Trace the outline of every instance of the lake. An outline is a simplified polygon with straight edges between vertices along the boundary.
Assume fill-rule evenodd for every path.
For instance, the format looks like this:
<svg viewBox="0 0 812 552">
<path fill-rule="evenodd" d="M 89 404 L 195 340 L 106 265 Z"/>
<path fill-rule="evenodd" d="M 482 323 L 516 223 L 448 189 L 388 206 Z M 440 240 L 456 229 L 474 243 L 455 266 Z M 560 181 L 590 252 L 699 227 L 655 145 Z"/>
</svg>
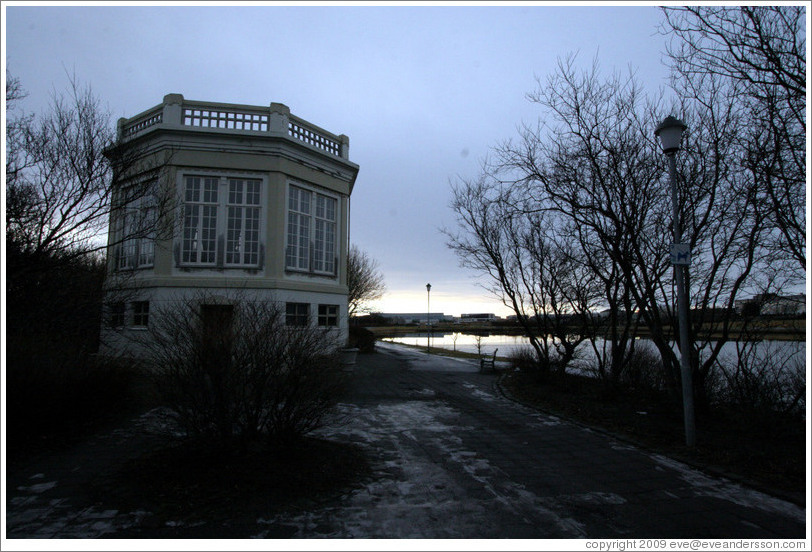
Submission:
<svg viewBox="0 0 812 552">
<path fill-rule="evenodd" d="M 481 355 L 489 356 L 498 349 L 497 355 L 502 358 L 509 358 L 521 349 L 530 349 L 531 345 L 526 337 L 517 335 L 484 335 L 480 336 L 462 333 L 432 333 L 428 340 L 430 348 L 441 348 L 470 353 L 477 353 L 477 338 L 481 340 Z M 758 361 L 763 361 L 769 357 L 781 365 L 800 363 L 804 367 L 806 360 L 806 341 L 775 341 L 765 340 L 754 345 L 752 353 Z M 383 338 L 384 341 L 427 347 L 427 334 L 424 332 Z M 721 360 L 728 365 L 735 364 L 737 353 L 736 342 L 728 342 L 724 346 L 720 355 Z M 595 358 L 590 343 L 584 342 L 578 349 L 577 356 L 582 362 L 589 363 Z M 640 338 L 638 343 L 656 352 L 652 342 L 648 339 Z"/>
</svg>

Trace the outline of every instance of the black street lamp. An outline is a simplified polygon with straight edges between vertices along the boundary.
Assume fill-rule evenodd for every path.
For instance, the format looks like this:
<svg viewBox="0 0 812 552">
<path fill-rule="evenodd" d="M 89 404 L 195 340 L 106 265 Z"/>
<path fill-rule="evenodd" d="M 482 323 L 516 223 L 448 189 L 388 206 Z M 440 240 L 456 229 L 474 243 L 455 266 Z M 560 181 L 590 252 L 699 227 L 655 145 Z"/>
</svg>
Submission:
<svg viewBox="0 0 812 552">
<path fill-rule="evenodd" d="M 673 213 L 673 226 L 674 242 L 671 248 L 670 256 L 674 269 L 674 275 L 677 291 L 680 343 L 680 357 L 683 403 L 686 446 L 691 447 L 695 446 L 695 425 L 693 391 L 688 321 L 689 308 L 686 284 L 688 267 L 690 263 L 690 244 L 682 243 L 682 234 L 680 226 L 676 179 L 676 166 L 675 155 L 679 151 L 682 135 L 688 125 L 670 115 L 655 129 L 655 135 L 660 139 L 663 151 L 668 156 Z"/>
<path fill-rule="evenodd" d="M 427 282 L 426 286 L 427 292 L 427 353 L 430 353 L 430 296 L 431 284 Z"/>
</svg>

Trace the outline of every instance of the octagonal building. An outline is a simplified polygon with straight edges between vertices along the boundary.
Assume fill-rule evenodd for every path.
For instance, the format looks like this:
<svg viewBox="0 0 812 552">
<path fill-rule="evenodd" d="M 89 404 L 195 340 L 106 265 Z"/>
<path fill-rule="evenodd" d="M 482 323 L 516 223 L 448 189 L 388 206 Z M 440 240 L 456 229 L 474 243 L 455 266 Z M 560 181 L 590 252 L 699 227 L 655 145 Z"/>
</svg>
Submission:
<svg viewBox="0 0 812 552">
<path fill-rule="evenodd" d="M 360 167 L 349 160 L 349 138 L 327 131 L 292 114 L 287 106 L 274 102 L 268 107 L 185 100 L 181 94 L 168 94 L 162 103 L 118 124 L 118 143 L 107 152 L 116 172 L 108 237 L 108 276 L 102 341 L 105 347 L 121 350 L 134 335 L 149 328 L 150 316 L 174 302 L 201 295 L 225 309 L 236 298 L 277 301 L 289 325 L 313 325 L 325 328 L 343 342 L 347 336 L 347 258 L 349 242 L 350 197 Z"/>
</svg>

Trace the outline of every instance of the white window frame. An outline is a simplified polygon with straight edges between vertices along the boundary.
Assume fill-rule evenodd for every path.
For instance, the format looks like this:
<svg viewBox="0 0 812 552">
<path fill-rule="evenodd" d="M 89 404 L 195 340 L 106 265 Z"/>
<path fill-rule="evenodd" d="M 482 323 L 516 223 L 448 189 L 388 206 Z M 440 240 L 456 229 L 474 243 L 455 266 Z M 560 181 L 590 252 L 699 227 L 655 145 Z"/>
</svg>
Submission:
<svg viewBox="0 0 812 552">
<path fill-rule="evenodd" d="M 194 171 L 180 174 L 178 178 L 179 192 L 183 207 L 180 214 L 180 252 L 177 264 L 182 267 L 215 268 L 260 268 L 262 260 L 262 251 L 265 241 L 265 228 L 267 213 L 267 180 L 263 175 L 231 173 L 215 173 Z M 199 191 L 190 194 L 187 187 L 191 179 L 200 179 Z M 232 186 L 239 182 L 241 190 L 239 195 Z M 238 213 L 240 222 L 238 226 L 232 223 Z M 256 183 L 258 189 L 248 191 Z M 192 217 L 194 224 L 189 224 Z"/>
<path fill-rule="evenodd" d="M 333 277 L 337 276 L 338 267 L 340 220 L 340 196 L 294 181 L 289 181 L 287 188 L 286 207 L 285 258 L 284 262 L 286 271 L 307 273 Z M 302 194 L 306 194 L 308 198 L 307 207 L 303 209 Z M 328 217 L 330 201 L 333 205 L 332 220 Z M 332 236 L 328 240 L 328 229 L 332 225 Z"/>
<path fill-rule="evenodd" d="M 157 214 L 157 202 L 154 194 L 157 187 L 157 180 L 144 188 L 147 193 L 130 201 L 125 201 L 118 218 L 117 233 L 119 243 L 115 262 L 117 270 L 128 270 L 154 267 Z M 123 190 L 125 196 L 132 187 Z"/>
</svg>

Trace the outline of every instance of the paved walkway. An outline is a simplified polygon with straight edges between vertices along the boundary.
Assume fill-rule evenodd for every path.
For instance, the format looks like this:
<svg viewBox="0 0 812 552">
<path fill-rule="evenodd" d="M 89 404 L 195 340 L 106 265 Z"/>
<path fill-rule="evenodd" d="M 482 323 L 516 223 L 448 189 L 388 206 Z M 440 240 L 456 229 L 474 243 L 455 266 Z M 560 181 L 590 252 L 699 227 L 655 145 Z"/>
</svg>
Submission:
<svg viewBox="0 0 812 552">
<path fill-rule="evenodd" d="M 385 538 L 805 538 L 805 511 L 797 506 L 720 478 L 709 476 L 673 460 L 638 449 L 582 427 L 526 408 L 500 395 L 493 375 L 478 374 L 474 362 L 440 358 L 395 345 L 382 344 L 377 355 L 359 355 L 354 388 L 339 410 L 345 422 L 320 431 L 326 437 L 353 441 L 368 449 L 376 475 L 372 482 L 310 512 L 245 520 L 231 529 L 227 537 Z M 16 479 L 10 493 L 7 522 L 17 536 L 111 536 L 137 525 L 146 512 L 71 512 L 67 500 L 48 496 L 53 487 L 50 474 L 36 472 L 24 486 Z M 207 528 L 201 537 L 218 536 L 215 528 Z M 177 535 L 195 538 L 195 527 Z"/>
</svg>

